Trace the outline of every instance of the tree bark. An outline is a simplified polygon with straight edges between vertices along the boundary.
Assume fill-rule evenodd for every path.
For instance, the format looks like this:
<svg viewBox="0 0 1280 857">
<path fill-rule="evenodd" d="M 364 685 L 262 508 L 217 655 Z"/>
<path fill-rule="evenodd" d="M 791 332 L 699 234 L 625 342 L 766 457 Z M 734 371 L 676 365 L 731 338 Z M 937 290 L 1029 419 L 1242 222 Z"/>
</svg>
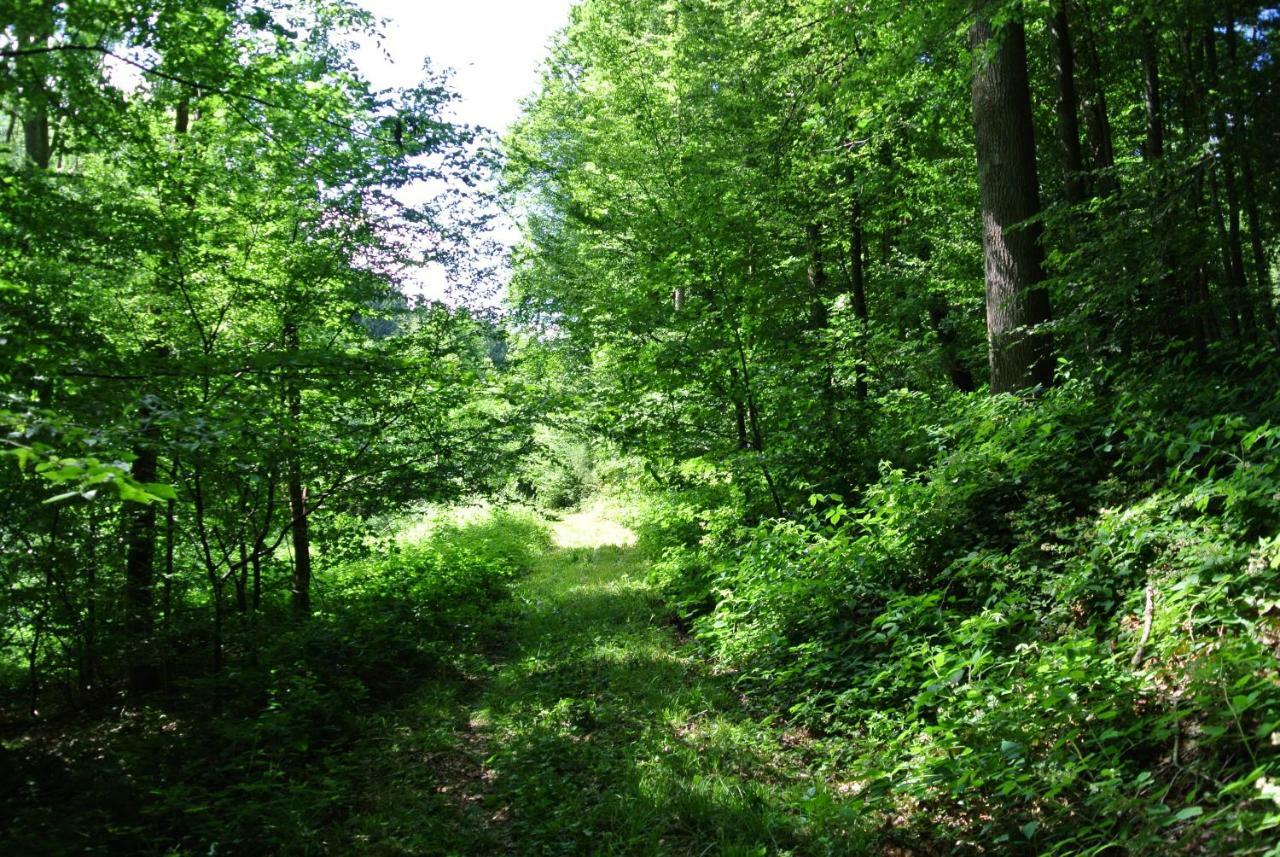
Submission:
<svg viewBox="0 0 1280 857">
<path fill-rule="evenodd" d="M 1144 158 L 1149 164 L 1162 161 L 1164 157 L 1164 122 L 1159 69 L 1159 56 L 1157 36 L 1154 24 L 1145 18 L 1139 25 L 1139 34 L 1145 110 L 1146 114 L 1146 141 L 1144 149 Z"/>
<path fill-rule="evenodd" d="M 827 285 L 827 277 L 821 249 L 821 224 L 811 223 L 806 226 L 806 234 L 809 262 L 807 273 L 810 306 L 809 325 L 811 330 L 819 330 L 827 326 L 827 310 L 824 301 Z"/>
<path fill-rule="evenodd" d="M 238 540 L 238 566 L 233 577 L 233 582 L 235 590 L 237 609 L 242 614 L 248 611 L 249 606 L 247 589 L 248 585 L 249 566 L 248 551 L 243 540 Z"/>
<path fill-rule="evenodd" d="M 1083 113 L 1090 146 L 1094 193 L 1103 197 L 1113 195 L 1119 188 L 1113 172 L 1115 164 L 1113 134 L 1109 118 L 1101 60 L 1092 28 L 1086 19 L 1081 27 L 1085 92 Z"/>
<path fill-rule="evenodd" d="M 290 369 L 285 391 L 288 425 L 287 436 L 288 462 L 287 488 L 290 502 L 291 532 L 294 560 L 292 587 L 292 603 L 295 614 L 301 617 L 308 617 L 311 611 L 310 588 L 312 574 L 306 489 L 302 483 L 299 442 L 302 415 L 301 394 L 295 372 Z M 286 324 L 284 332 L 285 343 L 291 354 L 296 355 L 300 346 L 297 325 L 291 322 Z"/>
<path fill-rule="evenodd" d="M 1219 306 L 1225 314 L 1225 326 L 1236 336 L 1239 332 L 1239 324 L 1231 300 L 1216 300 L 1210 288 L 1211 279 L 1208 260 L 1212 252 L 1210 244 L 1197 241 L 1190 247 L 1179 246 L 1179 252 L 1184 256 L 1183 267 L 1189 269 L 1185 302 L 1189 325 L 1194 325 L 1196 340 L 1216 341 L 1223 336 L 1224 323 L 1219 320 Z M 1206 145 L 1209 139 L 1209 122 L 1206 111 L 1204 43 L 1194 26 L 1188 26 L 1179 33 L 1179 42 L 1185 78 L 1190 84 L 1179 89 L 1178 98 L 1183 135 L 1197 150 Z M 1203 224 L 1217 221 L 1219 212 L 1216 196 L 1216 188 L 1212 166 L 1201 157 L 1191 171 L 1191 196 L 1184 203 L 1183 221 Z M 1192 234 L 1199 238 L 1206 233 L 1198 229 Z M 1206 184 L 1212 193 L 1206 202 Z"/>
<path fill-rule="evenodd" d="M 1255 178 L 1250 153 L 1244 149 L 1241 153 L 1241 163 L 1251 248 L 1258 287 L 1262 302 L 1261 311 L 1264 323 L 1269 331 L 1273 334 L 1277 331 L 1278 322 L 1272 284 L 1270 266 L 1263 243 L 1261 217 L 1258 204 Z"/>
<path fill-rule="evenodd" d="M 743 392 L 739 373 L 736 367 L 730 365 L 729 369 L 731 388 L 731 398 L 733 403 L 735 418 L 737 449 L 741 451 L 749 450 L 750 446 L 747 434 L 745 406 L 743 400 Z"/>
<path fill-rule="evenodd" d="M 17 59 L 19 92 L 21 100 L 24 152 L 28 162 L 43 171 L 48 169 L 51 157 L 48 105 L 48 87 L 45 78 L 45 56 L 29 55 Z M 35 26 L 19 27 L 18 42 L 22 48 L 38 48 L 46 45 L 53 31 L 52 10 L 46 6 L 39 10 L 40 22 Z"/>
<path fill-rule="evenodd" d="M 1256 185 L 1246 127 L 1247 111 L 1241 107 L 1238 86 L 1228 85 L 1229 93 L 1237 98 L 1233 111 L 1232 134 L 1232 150 L 1238 161 L 1243 185 L 1245 214 L 1247 218 L 1253 264 L 1263 323 L 1274 336 L 1277 328 L 1269 267 L 1262 239 L 1260 213 L 1257 198 Z M 1226 41 L 1228 54 L 1229 84 L 1237 83 L 1239 75 L 1248 71 L 1240 65 L 1234 9 L 1228 6 Z"/>
<path fill-rule="evenodd" d="M 1235 173 L 1233 132 L 1226 115 L 1221 92 L 1221 83 L 1217 58 L 1216 35 L 1211 27 L 1204 35 L 1206 66 L 1216 134 L 1220 141 L 1221 153 L 1217 166 L 1222 178 L 1222 188 L 1226 193 L 1224 262 L 1229 290 L 1241 321 L 1242 332 L 1248 337 L 1257 329 L 1253 303 L 1248 293 L 1243 256 L 1239 196 Z M 1234 20 L 1228 20 L 1228 30 L 1234 30 Z M 1217 202 L 1221 204 L 1221 198 L 1216 192 Z"/>
<path fill-rule="evenodd" d="M 129 641 L 128 666 L 128 682 L 131 692 L 142 693 L 157 689 L 159 675 L 153 652 L 154 610 L 154 568 L 156 541 L 156 510 L 152 503 L 126 503 L 124 514 L 126 553 L 126 576 L 124 598 L 126 635 Z M 158 436 L 150 403 L 145 398 L 137 413 L 142 436 L 133 451 L 132 477 L 139 482 L 156 482 L 158 469 L 158 454 L 155 446 Z"/>
<path fill-rule="evenodd" d="M 1073 205 L 1083 202 L 1086 196 L 1083 153 L 1080 139 L 1079 102 L 1075 79 L 1075 53 L 1069 26 L 1069 0 L 1059 0 L 1050 21 L 1050 34 L 1054 51 L 1054 69 L 1057 92 L 1056 106 L 1058 117 L 1059 142 L 1062 149 L 1065 199 Z"/>
<path fill-rule="evenodd" d="M 1006 23 L 997 31 L 984 7 L 979 9 L 970 33 L 975 65 L 972 87 L 973 112 L 984 231 L 986 297 L 991 393 L 1000 393 L 1053 382 L 1054 362 L 1051 338 L 1035 328 L 1050 319 L 1049 297 L 1043 286 L 1043 252 L 1040 242 L 1042 228 L 1036 220 L 1040 207 L 1031 104 L 1026 61 L 1025 32 L 1021 22 Z"/>
<path fill-rule="evenodd" d="M 861 201 L 855 194 L 850 205 L 850 262 L 853 311 L 858 327 L 859 342 L 857 348 L 859 354 L 855 382 L 855 396 L 860 401 L 866 401 L 868 394 L 866 349 L 869 324 L 869 313 L 866 292 L 866 246 Z"/>
</svg>

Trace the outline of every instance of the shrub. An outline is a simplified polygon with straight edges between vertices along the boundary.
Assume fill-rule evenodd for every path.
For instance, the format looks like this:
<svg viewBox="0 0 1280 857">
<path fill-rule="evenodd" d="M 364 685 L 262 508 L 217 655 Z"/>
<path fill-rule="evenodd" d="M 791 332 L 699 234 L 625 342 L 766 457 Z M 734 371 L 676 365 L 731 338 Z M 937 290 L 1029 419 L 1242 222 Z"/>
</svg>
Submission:
<svg viewBox="0 0 1280 857">
<path fill-rule="evenodd" d="M 1074 380 L 1034 401 L 1002 396 L 957 404 L 947 424 L 920 428 L 933 450 L 917 469 L 888 465 L 851 508 L 840 497 L 815 495 L 808 517 L 736 528 L 709 528 L 714 509 L 683 509 L 697 540 L 668 523 L 656 573 L 676 605 L 703 604 L 694 637 L 756 700 L 784 707 L 792 719 L 837 739 L 837 764 L 858 787 L 853 803 L 862 811 L 908 820 L 907 836 L 940 843 L 981 842 L 1011 850 L 1032 846 L 1044 853 L 1083 853 L 1116 846 L 1137 853 L 1247 850 L 1265 843 L 1280 821 L 1272 783 L 1280 774 L 1280 674 L 1275 655 L 1280 634 L 1280 454 L 1280 397 L 1231 398 L 1189 382 L 1116 385 L 1108 379 L 1095 384 Z"/>
</svg>

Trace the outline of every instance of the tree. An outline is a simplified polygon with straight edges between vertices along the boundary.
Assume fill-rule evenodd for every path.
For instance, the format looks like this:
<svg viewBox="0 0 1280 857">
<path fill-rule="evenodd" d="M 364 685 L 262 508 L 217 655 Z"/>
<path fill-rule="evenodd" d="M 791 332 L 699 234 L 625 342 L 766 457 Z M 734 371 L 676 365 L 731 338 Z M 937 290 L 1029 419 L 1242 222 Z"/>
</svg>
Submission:
<svg viewBox="0 0 1280 857">
<path fill-rule="evenodd" d="M 1042 283 L 1044 277 L 1041 238 L 1039 190 L 1023 24 L 1019 20 L 998 21 L 990 4 L 979 8 L 969 34 L 974 58 L 972 101 L 984 230 L 987 324 L 990 361 L 990 388 L 993 394 L 1053 383 L 1054 358 L 1050 336 L 1038 327 L 1050 319 L 1049 296 Z"/>
</svg>

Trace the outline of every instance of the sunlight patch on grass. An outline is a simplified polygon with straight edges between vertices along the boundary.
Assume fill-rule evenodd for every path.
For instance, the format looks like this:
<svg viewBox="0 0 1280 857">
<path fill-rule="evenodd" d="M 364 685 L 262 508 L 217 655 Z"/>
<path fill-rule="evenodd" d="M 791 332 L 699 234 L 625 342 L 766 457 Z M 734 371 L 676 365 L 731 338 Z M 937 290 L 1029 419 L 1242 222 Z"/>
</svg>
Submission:
<svg viewBox="0 0 1280 857">
<path fill-rule="evenodd" d="M 443 525 L 451 525 L 460 527 L 480 522 L 493 513 L 495 506 L 486 500 L 478 500 L 469 504 L 443 506 L 432 504 L 424 505 L 416 512 L 393 525 L 396 530 L 395 541 L 401 545 L 417 544 L 429 541 L 432 536 Z"/>
<path fill-rule="evenodd" d="M 636 539 L 635 533 L 617 521 L 611 510 L 603 503 L 597 502 L 583 510 L 566 516 L 553 526 L 554 543 L 563 549 L 582 548 L 597 548 L 609 546 L 626 547 L 634 546 Z"/>
</svg>

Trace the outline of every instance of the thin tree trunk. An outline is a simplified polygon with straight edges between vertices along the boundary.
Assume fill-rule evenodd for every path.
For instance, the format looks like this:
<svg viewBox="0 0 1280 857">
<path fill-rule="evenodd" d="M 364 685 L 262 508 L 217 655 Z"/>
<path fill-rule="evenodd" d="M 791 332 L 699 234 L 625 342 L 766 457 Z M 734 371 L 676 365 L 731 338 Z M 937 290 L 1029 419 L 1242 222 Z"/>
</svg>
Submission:
<svg viewBox="0 0 1280 857">
<path fill-rule="evenodd" d="M 1054 68 L 1057 91 L 1056 106 L 1058 117 L 1059 142 L 1062 149 L 1065 199 L 1070 205 L 1082 203 L 1086 196 L 1083 153 L 1080 139 L 1079 102 L 1075 78 L 1075 53 L 1069 26 L 1069 0 L 1059 0 L 1050 19 L 1050 33 L 1054 51 Z"/>
<path fill-rule="evenodd" d="M 238 552 L 239 566 L 233 576 L 236 596 L 237 610 L 242 614 L 248 612 L 248 577 L 249 569 L 248 552 L 245 544 L 242 540 L 238 542 Z"/>
<path fill-rule="evenodd" d="M 89 551 L 88 562 L 85 569 L 87 596 L 85 642 L 86 675 L 83 690 L 87 692 L 96 687 L 98 674 L 96 641 L 97 635 L 97 616 L 98 596 L 97 589 L 98 539 L 97 518 L 90 508 L 88 520 Z"/>
<path fill-rule="evenodd" d="M 1205 259 L 1212 252 L 1208 234 L 1198 229 L 1193 233 L 1199 240 L 1189 249 L 1179 245 L 1183 260 L 1180 267 L 1190 271 L 1186 284 L 1186 305 L 1190 323 L 1198 329 L 1197 336 L 1205 341 L 1216 341 L 1223 336 L 1223 326 L 1218 317 L 1218 306 L 1225 310 L 1226 326 L 1237 336 L 1239 331 L 1238 319 L 1229 300 L 1216 301 L 1210 287 L 1210 273 Z M 1182 30 L 1179 38 L 1185 77 L 1189 84 L 1179 91 L 1183 136 L 1198 150 L 1208 143 L 1209 123 L 1206 113 L 1206 94 L 1204 88 L 1204 43 L 1193 27 Z M 1214 191 L 1212 166 L 1201 157 L 1192 170 L 1189 207 L 1182 215 L 1182 223 L 1201 225 L 1214 223 L 1218 210 L 1215 194 L 1206 201 L 1206 183 Z"/>
<path fill-rule="evenodd" d="M 311 560 L 306 489 L 303 485 L 299 457 L 299 439 L 302 415 L 301 396 L 295 373 L 291 370 L 286 388 L 286 401 L 288 425 L 288 489 L 290 503 L 292 544 L 294 555 L 294 564 L 292 584 L 292 604 L 296 615 L 303 617 L 310 616 Z M 285 326 L 285 343 L 290 352 L 296 354 L 300 346 L 296 324 L 290 323 Z"/>
<path fill-rule="evenodd" d="M 256 534 L 250 556 L 252 568 L 252 608 L 255 613 L 260 609 L 262 592 L 261 564 L 263 555 L 267 552 L 265 541 L 272 528 L 277 495 L 277 484 L 275 471 L 269 469 L 266 489 L 264 493 L 264 509 L 261 527 Z"/>
<path fill-rule="evenodd" d="M 255 612 L 260 609 L 261 601 L 261 552 L 262 546 L 260 542 L 251 557 L 252 569 L 252 608 Z"/>
<path fill-rule="evenodd" d="M 29 705 L 29 714 L 33 717 L 39 716 L 39 697 L 41 689 L 39 663 L 39 649 L 41 645 L 44 628 L 44 622 L 46 610 L 42 607 L 37 613 L 34 619 L 31 644 L 28 653 Z"/>
<path fill-rule="evenodd" d="M 1233 275 L 1229 246 L 1228 232 L 1220 197 L 1217 165 L 1212 163 L 1207 166 L 1208 172 L 1209 204 L 1217 235 L 1224 283 L 1226 287 L 1228 298 L 1225 303 L 1230 330 L 1233 337 L 1240 337 L 1242 333 L 1241 311 L 1243 300 L 1239 283 Z"/>
<path fill-rule="evenodd" d="M 807 270 L 807 282 L 809 293 L 810 310 L 809 325 L 811 330 L 820 330 L 827 325 L 827 311 L 824 301 L 827 285 L 827 277 L 821 251 L 821 225 L 816 223 L 811 223 L 806 226 L 806 234 L 809 263 Z"/>
<path fill-rule="evenodd" d="M 977 386 L 972 373 L 959 358 L 955 348 L 957 338 L 954 326 L 949 320 L 950 308 L 944 296 L 936 295 L 929 302 L 928 309 L 931 325 L 938 340 L 943 369 L 954 387 L 961 392 L 974 392 Z"/>
<path fill-rule="evenodd" d="M 137 504 L 133 510 L 126 512 L 126 541 L 127 545 L 125 605 L 126 609 L 126 629 L 134 645 L 139 647 L 129 668 L 129 685 L 135 692 L 142 692 L 154 689 L 159 685 L 160 671 L 155 659 L 153 635 L 155 628 L 155 560 L 157 533 L 157 518 L 154 504 Z M 135 446 L 132 475 L 139 482 L 155 482 L 158 475 L 158 450 L 159 432 L 154 423 L 154 413 L 145 395 L 139 409 L 140 443 Z M 168 348 L 153 342 L 145 346 L 149 355 L 161 361 L 168 357 Z M 177 138 L 187 133 L 187 125 L 181 112 L 173 128 Z M 172 574 L 170 548 L 166 546 L 166 575 Z"/>
<path fill-rule="evenodd" d="M 167 633 L 171 628 L 172 621 L 173 579 L 175 570 L 176 526 L 175 502 L 171 500 L 166 503 L 165 534 L 165 567 L 162 594 L 162 623 Z"/>
<path fill-rule="evenodd" d="M 1270 266 L 1262 238 L 1262 227 L 1252 161 L 1248 151 L 1244 150 L 1240 153 L 1251 247 L 1258 288 L 1262 301 L 1261 311 L 1265 325 L 1274 336 L 1277 329 L 1277 315 L 1272 283 Z"/>
<path fill-rule="evenodd" d="M 224 659 L 223 648 L 224 650 L 223 636 L 224 614 L 222 602 L 222 595 L 223 585 L 216 575 L 211 575 L 213 582 L 212 586 L 214 619 L 212 654 L 212 669 L 215 674 L 220 673 L 223 667 Z"/>
<path fill-rule="evenodd" d="M 1264 325 L 1274 335 L 1277 328 L 1277 323 L 1271 286 L 1269 266 L 1262 240 L 1260 214 L 1257 199 L 1256 185 L 1247 137 L 1245 111 L 1239 107 L 1238 87 L 1233 85 L 1243 71 L 1239 62 L 1238 39 L 1233 9 L 1228 7 L 1226 42 L 1230 75 L 1229 92 L 1236 97 L 1237 106 L 1233 109 L 1232 134 L 1232 147 L 1234 156 L 1238 160 L 1244 189 L 1244 206 L 1247 219 L 1256 285 L 1261 304 L 1260 311 Z"/>
<path fill-rule="evenodd" d="M 748 450 L 750 445 L 747 434 L 746 421 L 746 415 L 741 384 L 740 375 L 736 367 L 730 366 L 729 370 L 731 386 L 731 397 L 735 414 L 737 449 L 741 451 Z"/>
<path fill-rule="evenodd" d="M 746 412 L 753 448 L 757 454 L 756 458 L 777 514 L 781 518 L 785 513 L 785 509 L 765 457 L 765 440 L 751 382 L 751 377 L 740 332 L 735 325 L 733 329 L 745 397 Z"/>
<path fill-rule="evenodd" d="M 1233 135 L 1219 94 L 1212 108 L 1217 135 L 1221 143 L 1221 156 L 1218 163 L 1226 196 L 1224 261 L 1227 279 L 1244 335 L 1252 335 L 1257 328 L 1253 304 L 1248 294 L 1243 257 L 1239 196 L 1235 176 Z M 1211 92 L 1220 92 L 1220 79 L 1217 58 L 1216 35 L 1211 27 L 1205 34 L 1205 53 L 1209 87 Z M 1222 217 L 1220 196 L 1215 193 L 1219 207 L 1218 218 Z M 1229 20 L 1230 28 L 1234 28 L 1234 22 Z"/>
<path fill-rule="evenodd" d="M 1169 204 L 1168 182 L 1164 167 L 1164 145 L 1165 127 L 1159 63 L 1159 44 L 1155 26 L 1149 18 L 1143 18 L 1138 25 L 1139 48 L 1146 122 L 1146 138 L 1142 156 L 1150 170 L 1155 209 L 1154 222 L 1155 236 L 1160 245 L 1159 255 L 1161 269 L 1157 284 L 1158 291 L 1148 308 L 1155 313 L 1155 328 L 1171 338 L 1190 333 L 1198 351 L 1204 351 L 1204 339 L 1197 335 L 1198 325 L 1186 323 L 1181 310 L 1182 296 L 1190 293 L 1185 281 L 1180 285 L 1176 273 L 1180 268 L 1175 251 L 1170 245 L 1169 236 L 1180 232 L 1176 214 Z"/>
<path fill-rule="evenodd" d="M 1159 56 L 1157 34 L 1154 26 L 1150 20 L 1144 19 L 1139 26 L 1139 36 L 1143 82 L 1144 101 L 1146 116 L 1146 143 L 1144 149 L 1144 158 L 1149 163 L 1161 162 L 1164 157 L 1164 121 L 1159 69 Z"/>
<path fill-rule="evenodd" d="M 859 401 L 865 401 L 868 396 L 868 385 L 867 381 L 868 365 L 866 358 L 867 344 L 866 340 L 869 330 L 869 315 L 866 291 L 866 245 L 861 203 L 856 194 L 850 202 L 850 247 L 851 287 L 854 316 L 857 322 L 859 341 L 857 347 L 859 355 L 856 371 L 855 386 L 855 395 Z"/>
<path fill-rule="evenodd" d="M 1100 57 L 1092 27 L 1086 19 L 1081 27 L 1085 89 L 1083 112 L 1091 154 L 1091 167 L 1094 172 L 1093 191 L 1103 197 L 1113 195 L 1119 188 L 1114 173 L 1115 160 L 1112 128 L 1110 122 Z"/>
<path fill-rule="evenodd" d="M 154 627 L 154 569 L 156 538 L 156 509 L 152 503 L 130 503 L 125 506 L 126 578 L 124 600 L 126 617 L 125 628 L 129 643 L 128 666 L 128 682 L 131 690 L 139 694 L 153 690 L 159 685 L 152 638 Z M 153 421 L 154 415 L 149 401 L 145 398 L 138 411 L 141 438 L 135 446 L 131 477 L 140 482 L 156 482 L 158 469 L 158 453 L 154 445 L 158 440 L 158 432 Z"/>
<path fill-rule="evenodd" d="M 1050 336 L 1034 329 L 1050 319 L 1049 298 L 1042 284 L 1044 278 L 1040 223 L 1035 220 L 1040 210 L 1031 103 L 1026 62 L 1025 33 L 1021 22 L 1008 22 L 997 32 L 985 7 L 979 10 L 970 34 L 975 64 L 972 89 L 973 109 L 984 231 L 987 321 L 990 361 L 990 384 L 993 394 L 1053 383 L 1054 357 Z"/>
</svg>

